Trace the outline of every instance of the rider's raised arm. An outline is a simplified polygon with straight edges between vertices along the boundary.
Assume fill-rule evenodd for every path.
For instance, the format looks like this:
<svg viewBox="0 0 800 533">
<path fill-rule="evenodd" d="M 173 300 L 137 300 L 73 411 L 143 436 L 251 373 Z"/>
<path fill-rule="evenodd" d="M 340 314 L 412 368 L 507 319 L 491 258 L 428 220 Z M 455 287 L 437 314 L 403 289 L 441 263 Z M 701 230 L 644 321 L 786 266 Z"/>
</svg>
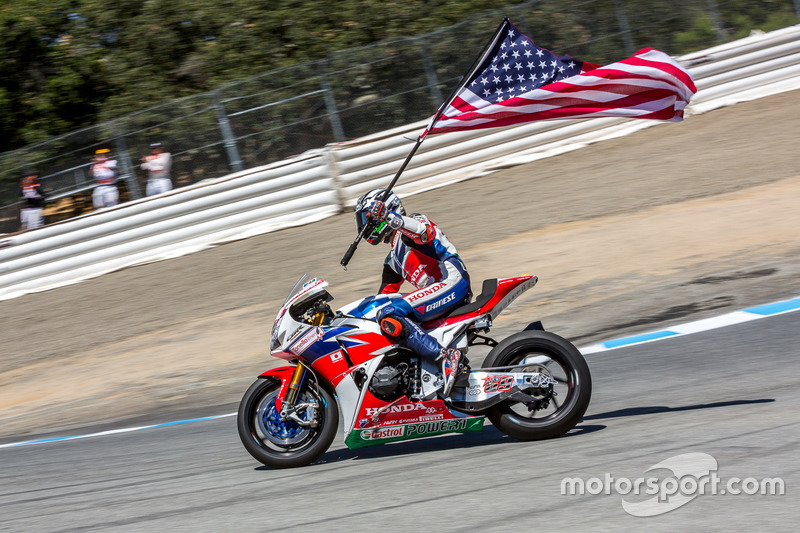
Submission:
<svg viewBox="0 0 800 533">
<path fill-rule="evenodd" d="M 409 237 L 417 244 L 425 244 L 432 241 L 435 235 L 435 230 L 433 224 L 424 215 L 416 214 L 410 216 L 398 215 L 393 212 L 389 222 L 390 226 L 395 227 L 403 234 Z"/>
<path fill-rule="evenodd" d="M 402 276 L 393 270 L 387 262 L 384 266 L 379 294 L 390 294 L 399 292 L 401 286 L 404 280 Z"/>
</svg>

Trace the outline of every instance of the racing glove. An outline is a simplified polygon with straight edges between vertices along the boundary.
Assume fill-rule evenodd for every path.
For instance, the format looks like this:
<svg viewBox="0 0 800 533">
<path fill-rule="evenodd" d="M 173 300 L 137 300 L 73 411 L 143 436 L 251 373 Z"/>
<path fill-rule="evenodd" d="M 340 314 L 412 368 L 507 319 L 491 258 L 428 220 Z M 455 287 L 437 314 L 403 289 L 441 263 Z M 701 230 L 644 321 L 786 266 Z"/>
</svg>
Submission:
<svg viewBox="0 0 800 533">
<path fill-rule="evenodd" d="M 374 223 L 379 223 L 386 220 L 389 213 L 388 209 L 382 201 L 376 201 L 371 204 L 369 209 L 368 216 Z"/>
<path fill-rule="evenodd" d="M 377 225 L 384 221 L 386 221 L 391 228 L 396 230 L 404 226 L 404 222 L 402 216 L 389 210 L 383 202 L 379 201 L 374 201 L 371 205 L 367 213 L 367 217 L 369 218 L 371 223 Z"/>
</svg>

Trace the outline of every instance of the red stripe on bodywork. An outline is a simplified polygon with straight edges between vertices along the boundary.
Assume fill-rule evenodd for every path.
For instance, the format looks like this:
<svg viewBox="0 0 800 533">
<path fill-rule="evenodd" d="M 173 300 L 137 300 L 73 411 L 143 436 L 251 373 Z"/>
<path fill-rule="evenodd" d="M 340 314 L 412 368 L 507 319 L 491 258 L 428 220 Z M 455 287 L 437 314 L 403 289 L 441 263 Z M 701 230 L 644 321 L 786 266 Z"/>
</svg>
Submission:
<svg viewBox="0 0 800 533">
<path fill-rule="evenodd" d="M 524 282 L 532 278 L 532 275 L 524 276 L 499 280 L 497 288 L 492 298 L 484 306 L 473 312 L 462 315 L 451 316 L 444 319 L 439 319 L 421 324 L 424 329 L 434 329 L 439 327 L 456 323 L 480 316 L 490 311 L 506 296 L 515 288 Z"/>
</svg>

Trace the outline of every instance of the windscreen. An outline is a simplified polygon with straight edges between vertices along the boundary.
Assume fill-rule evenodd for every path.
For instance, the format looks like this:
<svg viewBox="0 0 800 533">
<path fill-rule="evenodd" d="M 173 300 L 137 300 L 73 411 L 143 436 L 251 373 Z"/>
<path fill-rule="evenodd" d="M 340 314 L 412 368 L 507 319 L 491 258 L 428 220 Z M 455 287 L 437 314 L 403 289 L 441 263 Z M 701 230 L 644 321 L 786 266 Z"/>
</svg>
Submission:
<svg viewBox="0 0 800 533">
<path fill-rule="evenodd" d="M 310 275 L 306 273 L 301 276 L 292 289 L 289 293 L 286 299 L 284 300 L 283 305 L 284 305 L 293 297 L 301 291 L 305 283 L 311 279 L 312 279 Z"/>
</svg>

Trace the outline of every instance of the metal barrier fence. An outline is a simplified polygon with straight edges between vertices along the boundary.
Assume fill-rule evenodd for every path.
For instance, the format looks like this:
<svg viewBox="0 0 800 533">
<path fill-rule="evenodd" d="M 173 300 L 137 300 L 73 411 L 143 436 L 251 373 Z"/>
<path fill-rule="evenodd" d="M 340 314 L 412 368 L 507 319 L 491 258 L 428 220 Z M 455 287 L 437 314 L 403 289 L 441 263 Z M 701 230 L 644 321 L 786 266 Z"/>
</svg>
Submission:
<svg viewBox="0 0 800 533">
<path fill-rule="evenodd" d="M 121 201 L 137 200 L 144 190 L 145 172 L 139 168 L 139 159 L 152 141 L 160 141 L 173 155 L 173 183 L 181 187 L 274 162 L 330 143 L 360 137 L 425 119 L 437 108 L 480 50 L 502 15 L 507 15 L 539 45 L 589 61 L 604 64 L 633 53 L 640 46 L 652 46 L 674 54 L 726 42 L 747 29 L 739 18 L 724 19 L 724 9 L 734 6 L 744 14 L 754 12 L 763 2 L 756 0 L 675 0 L 666 6 L 641 9 L 642 2 L 631 0 L 532 0 L 512 7 L 483 14 L 423 36 L 384 42 L 332 54 L 327 59 L 264 73 L 209 92 L 156 106 L 11 152 L 0 154 L 0 215 L 0 234 L 19 230 L 18 180 L 24 167 L 35 167 L 48 194 L 47 224 L 92 211 L 90 192 L 94 185 L 88 175 L 89 159 L 97 148 L 109 148 L 120 163 Z M 775 0 L 770 3 L 770 19 L 749 21 L 767 28 L 792 25 L 800 19 L 800 0 Z"/>
</svg>

